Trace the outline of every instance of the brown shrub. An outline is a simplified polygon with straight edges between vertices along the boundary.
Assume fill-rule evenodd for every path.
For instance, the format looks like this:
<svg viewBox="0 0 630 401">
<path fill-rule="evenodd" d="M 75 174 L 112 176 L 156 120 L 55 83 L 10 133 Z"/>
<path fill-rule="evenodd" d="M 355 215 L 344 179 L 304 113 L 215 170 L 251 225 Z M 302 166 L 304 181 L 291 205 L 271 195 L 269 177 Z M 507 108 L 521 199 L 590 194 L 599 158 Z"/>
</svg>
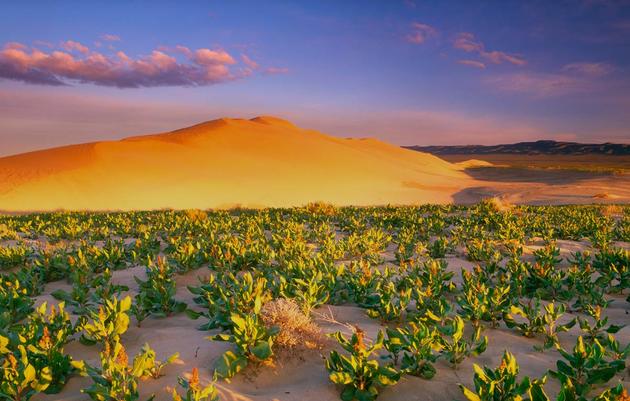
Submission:
<svg viewBox="0 0 630 401">
<path fill-rule="evenodd" d="M 267 327 L 277 326 L 280 330 L 279 334 L 274 341 L 275 345 L 286 350 L 291 349 L 312 349 L 321 348 L 323 341 L 323 337 L 320 328 L 307 316 L 302 311 L 295 301 L 281 298 L 266 303 L 261 310 L 261 316 L 263 321 Z"/>
</svg>

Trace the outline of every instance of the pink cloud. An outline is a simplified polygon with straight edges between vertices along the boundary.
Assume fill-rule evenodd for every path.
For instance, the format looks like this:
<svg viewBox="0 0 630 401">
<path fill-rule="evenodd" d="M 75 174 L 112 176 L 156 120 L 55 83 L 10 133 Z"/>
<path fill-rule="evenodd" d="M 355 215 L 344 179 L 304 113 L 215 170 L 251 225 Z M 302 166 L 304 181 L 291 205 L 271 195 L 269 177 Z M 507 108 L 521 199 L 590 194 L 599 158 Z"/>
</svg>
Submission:
<svg viewBox="0 0 630 401">
<path fill-rule="evenodd" d="M 115 41 L 119 41 L 121 40 L 120 36 L 112 34 L 102 34 L 100 38 L 105 41 L 109 41 L 110 42 Z"/>
<path fill-rule="evenodd" d="M 77 51 L 84 54 L 88 54 L 89 52 L 89 48 L 76 41 L 75 41 L 70 40 L 63 43 L 62 43 L 61 47 L 66 50 L 71 52 L 73 51 Z"/>
<path fill-rule="evenodd" d="M 429 25 L 417 22 L 411 24 L 412 32 L 404 38 L 410 43 L 417 44 L 422 44 L 430 37 L 437 35 L 437 30 Z"/>
<path fill-rule="evenodd" d="M 485 69 L 486 67 L 486 65 L 482 62 L 474 60 L 462 59 L 464 60 L 458 60 L 457 63 L 468 66 L 481 69 Z"/>
<path fill-rule="evenodd" d="M 191 50 L 180 45 L 174 49 L 185 56 L 185 60 L 181 61 L 164 51 L 154 50 L 150 55 L 134 58 L 120 51 L 111 56 L 91 51 L 76 41 L 66 41 L 61 48 L 67 51 L 57 50 L 46 52 L 35 49 L 28 50 L 24 45 L 12 43 L 0 50 L 0 78 L 21 81 L 29 83 L 52 85 L 66 85 L 72 82 L 90 83 L 97 85 L 125 88 L 165 86 L 197 86 L 215 84 L 241 78 L 246 75 L 230 70 L 236 61 L 229 53 L 220 49 L 211 50 L 206 48 Z M 81 56 L 71 54 L 72 49 L 80 52 Z"/>
<path fill-rule="evenodd" d="M 242 60 L 244 64 L 248 67 L 253 70 L 258 68 L 259 66 L 259 64 L 253 60 L 248 56 L 246 54 L 242 54 L 241 57 Z"/>
<path fill-rule="evenodd" d="M 595 77 L 599 77 L 607 75 L 614 71 L 614 67 L 610 64 L 598 62 L 597 63 L 589 62 L 577 62 L 568 64 L 562 67 L 562 71 L 573 73 L 586 76 Z"/>
<path fill-rule="evenodd" d="M 289 72 L 289 69 L 285 67 L 269 67 L 265 69 L 265 72 L 268 74 L 285 74 Z"/>
<path fill-rule="evenodd" d="M 475 38 L 474 34 L 467 32 L 461 32 L 456 37 L 453 46 L 458 49 L 468 53 L 475 53 L 488 62 L 495 64 L 501 64 L 505 62 L 520 66 L 525 65 L 526 61 L 520 56 L 506 53 L 501 51 L 488 51 L 483 43 Z"/>
</svg>

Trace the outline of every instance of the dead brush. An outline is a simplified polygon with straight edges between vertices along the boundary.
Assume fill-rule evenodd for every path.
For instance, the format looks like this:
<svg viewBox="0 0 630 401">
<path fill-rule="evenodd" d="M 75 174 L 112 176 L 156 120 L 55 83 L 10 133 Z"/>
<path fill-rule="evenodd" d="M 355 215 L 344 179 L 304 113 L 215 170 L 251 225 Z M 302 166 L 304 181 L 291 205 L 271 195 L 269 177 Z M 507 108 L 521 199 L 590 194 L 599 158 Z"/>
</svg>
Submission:
<svg viewBox="0 0 630 401">
<path fill-rule="evenodd" d="M 261 317 L 264 323 L 268 327 L 276 326 L 281 330 L 273 342 L 278 348 L 281 353 L 290 355 L 290 356 L 305 350 L 321 349 L 323 346 L 324 338 L 318 325 L 313 322 L 310 317 L 306 316 L 296 302 L 289 299 L 279 298 L 266 303 L 261 310 Z"/>
</svg>

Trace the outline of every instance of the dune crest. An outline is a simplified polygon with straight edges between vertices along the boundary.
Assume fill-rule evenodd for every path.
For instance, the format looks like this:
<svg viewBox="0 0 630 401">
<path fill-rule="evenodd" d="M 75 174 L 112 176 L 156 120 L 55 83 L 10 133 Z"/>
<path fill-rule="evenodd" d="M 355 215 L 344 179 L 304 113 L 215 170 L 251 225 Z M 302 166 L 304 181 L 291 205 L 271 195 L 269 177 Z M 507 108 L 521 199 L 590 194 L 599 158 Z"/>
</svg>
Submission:
<svg viewBox="0 0 630 401">
<path fill-rule="evenodd" d="M 454 194 L 472 181 L 459 168 L 432 155 L 404 149 L 373 139 L 343 139 L 300 128 L 289 122 L 275 117 L 261 116 L 249 120 L 224 118 L 165 133 L 131 137 L 118 141 L 108 141 L 68 146 L 0 158 L 0 211 L 73 210 L 120 210 L 170 208 L 203 208 L 240 206 L 259 207 L 267 206 L 278 207 L 301 205 L 316 200 L 342 205 L 412 204 L 452 202 Z"/>
</svg>

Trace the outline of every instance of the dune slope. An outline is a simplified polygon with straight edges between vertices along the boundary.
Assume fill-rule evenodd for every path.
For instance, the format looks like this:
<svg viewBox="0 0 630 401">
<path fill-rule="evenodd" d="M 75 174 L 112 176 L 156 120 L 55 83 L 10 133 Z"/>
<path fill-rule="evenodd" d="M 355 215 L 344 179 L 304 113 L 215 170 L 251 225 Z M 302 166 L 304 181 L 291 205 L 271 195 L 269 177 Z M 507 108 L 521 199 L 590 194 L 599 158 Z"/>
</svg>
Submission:
<svg viewBox="0 0 630 401">
<path fill-rule="evenodd" d="M 289 122 L 272 117 L 258 117 L 251 120 L 220 119 L 167 133 L 127 138 L 122 140 L 75 145 L 0 158 L 0 210 L 17 211 L 68 209 L 77 210 L 99 210 L 171 208 L 184 208 L 290 206 L 316 201 L 324 201 L 340 205 L 405 204 L 451 202 L 454 194 L 471 181 L 459 168 L 432 155 L 404 149 L 372 139 L 342 139 L 299 128 Z"/>
</svg>

